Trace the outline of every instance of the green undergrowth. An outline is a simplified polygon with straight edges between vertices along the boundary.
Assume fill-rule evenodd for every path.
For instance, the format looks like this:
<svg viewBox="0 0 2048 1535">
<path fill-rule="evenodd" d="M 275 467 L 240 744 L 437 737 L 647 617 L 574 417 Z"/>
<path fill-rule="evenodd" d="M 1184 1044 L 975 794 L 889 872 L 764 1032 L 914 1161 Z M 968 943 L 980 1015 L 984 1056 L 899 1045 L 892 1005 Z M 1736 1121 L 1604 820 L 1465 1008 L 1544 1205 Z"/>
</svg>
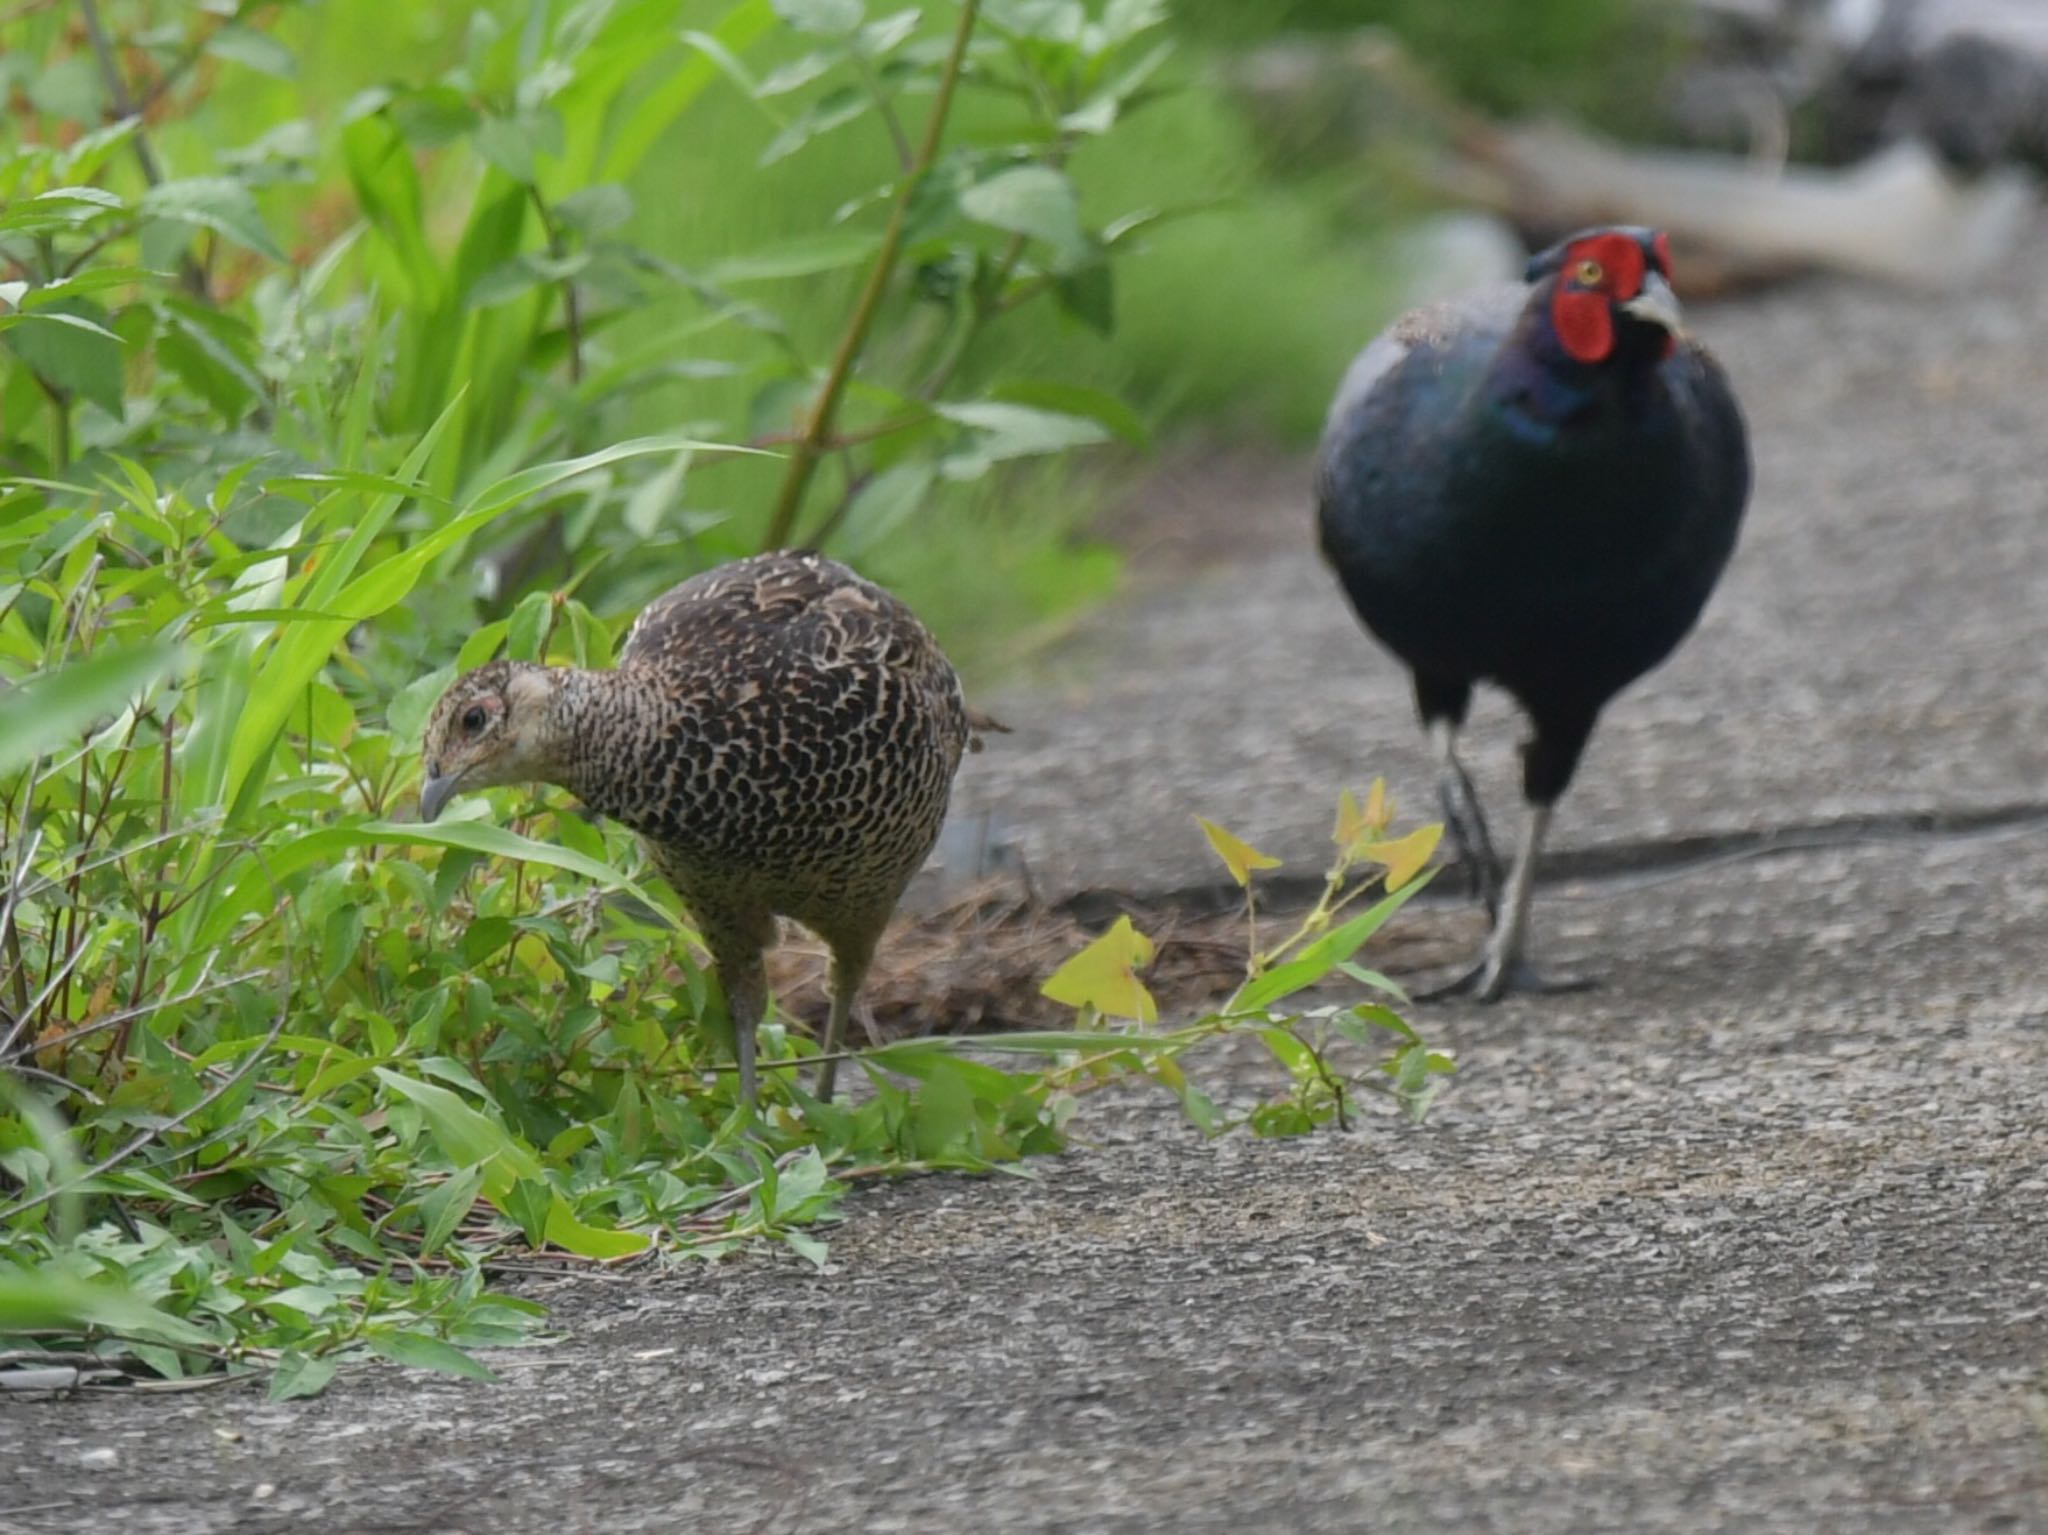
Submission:
<svg viewBox="0 0 2048 1535">
<path fill-rule="evenodd" d="M 1449 1062 L 1416 1039 L 1353 955 L 1414 890 L 1433 832 L 1393 838 L 1383 801 L 1345 805 L 1328 899 L 1277 944 L 1249 934 L 1246 984 L 1213 1015 L 1163 1029 L 1142 985 L 1146 940 L 1123 923 L 1048 980 L 1075 1026 L 1001 1041 L 919 1040 L 863 1054 L 867 1091 L 843 1107 L 811 1103 L 793 1070 L 811 1046 L 770 1023 L 765 1113 L 737 1110 L 721 1005 L 679 911 L 628 837 L 552 795 L 502 794 L 428 828 L 412 819 L 423 718 L 454 671 L 497 656 L 604 667 L 638 605 L 678 576 L 771 540 L 820 543 L 909 591 L 962 652 L 993 657 L 1115 580 L 1115 559 L 1087 544 L 1088 450 L 1143 445 L 1154 407 L 1225 411 L 1229 390 L 1174 390 L 1173 355 L 1210 372 L 1260 367 L 1256 326 L 1233 316 L 1176 354 L 1171 308 L 1196 302 L 1204 263 L 1148 267 L 1177 229 L 1232 247 L 1248 285 L 1254 237 L 1133 166 L 1177 138 L 1200 164 L 1234 164 L 1236 131 L 1210 121 L 1151 0 L 998 0 L 895 9 L 854 0 L 592 0 L 483 8 L 83 0 L 15 12 L 0 73 L 25 104 L 0 167 L 0 1352 L 174 1386 L 263 1372 L 277 1396 L 308 1394 L 363 1357 L 479 1375 L 474 1349 L 530 1336 L 541 1316 L 493 1280 L 517 1268 L 658 1262 L 775 1242 L 822 1264 L 820 1228 L 861 1180 L 928 1169 L 987 1170 L 1060 1149 L 1077 1099 L 1107 1081 L 1155 1080 L 1208 1132 L 1294 1133 L 1347 1119 L 1372 1087 L 1419 1113 Z M 1262 1100 L 1219 1108 L 1186 1069 L 1198 1045 L 1250 1031 L 1273 1053 L 1281 1086 Z M 1211 838 L 1249 896 L 1260 856 L 1217 828 Z M 1334 981 L 1374 1001 L 1295 1010 L 1311 987 Z"/>
</svg>

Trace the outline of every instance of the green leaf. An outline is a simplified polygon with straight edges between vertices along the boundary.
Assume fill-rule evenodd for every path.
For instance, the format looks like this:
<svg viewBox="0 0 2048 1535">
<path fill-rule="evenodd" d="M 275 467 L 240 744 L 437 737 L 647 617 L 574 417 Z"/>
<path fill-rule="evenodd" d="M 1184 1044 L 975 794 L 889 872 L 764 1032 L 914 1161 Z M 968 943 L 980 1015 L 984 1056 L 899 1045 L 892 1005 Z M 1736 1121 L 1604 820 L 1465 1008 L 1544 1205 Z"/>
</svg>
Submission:
<svg viewBox="0 0 2048 1535">
<path fill-rule="evenodd" d="M 1051 381 L 1021 380 L 1003 383 L 990 391 L 991 400 L 1028 406 L 1036 409 L 1094 421 L 1116 437 L 1135 446 L 1146 446 L 1149 435 L 1143 422 L 1127 404 L 1104 391 Z"/>
<path fill-rule="evenodd" d="M 843 530 L 837 541 L 838 552 L 849 559 L 885 540 L 926 501 L 938 475 L 937 465 L 926 459 L 914 459 L 886 469 L 861 489 L 847 510 Z"/>
<path fill-rule="evenodd" d="M 1045 241 L 1062 259 L 1077 261 L 1089 255 L 1090 245 L 1081 225 L 1078 201 L 1071 180 L 1062 172 L 1045 165 L 1027 165 L 1008 170 L 963 191 L 958 202 L 964 215 L 981 224 Z"/>
<path fill-rule="evenodd" d="M 385 1358 L 408 1368 L 423 1369 L 488 1383 L 496 1383 L 499 1377 L 460 1348 L 422 1332 L 386 1327 L 372 1327 L 365 1330 L 363 1340 L 372 1351 Z"/>
<path fill-rule="evenodd" d="M 409 747 L 416 746 L 423 734 L 425 724 L 434 704 L 456 675 L 456 668 L 451 665 L 439 668 L 409 683 L 394 696 L 386 707 L 386 725 L 396 739 Z"/>
<path fill-rule="evenodd" d="M 0 1263 L 0 1315 L 9 1331 L 106 1331 L 174 1346 L 212 1347 L 216 1341 L 211 1334 L 142 1300 L 124 1287 L 86 1279 L 46 1267 L 26 1267 L 13 1263 Z"/>
<path fill-rule="evenodd" d="M 858 265 L 871 259 L 879 246 L 879 235 L 849 228 L 805 237 L 760 251 L 715 263 L 700 274 L 707 283 L 720 286 L 741 282 L 805 277 Z"/>
<path fill-rule="evenodd" d="M 1080 41 L 1086 22 L 1086 12 L 1079 0 L 985 0 L 984 15 L 990 27 L 1016 36 L 1047 42 L 1074 44 Z"/>
<path fill-rule="evenodd" d="M 453 1091 L 379 1066 L 376 1074 L 391 1090 L 417 1104 L 443 1154 L 457 1167 L 480 1167 L 484 1195 L 503 1210 L 520 1180 L 546 1180 L 536 1153 L 491 1118 L 471 1106 Z M 545 1229 L 547 1241 L 585 1257 L 618 1257 L 645 1251 L 650 1239 L 638 1233 L 589 1226 L 578 1220 L 558 1193 L 552 1199 Z"/>
<path fill-rule="evenodd" d="M 305 1355 L 295 1350 L 287 1350 L 280 1357 L 270 1380 L 268 1395 L 270 1401 L 281 1401 L 318 1396 L 325 1390 L 336 1372 L 336 1365 L 329 1359 Z"/>
<path fill-rule="evenodd" d="M 32 312 L 4 317 L 0 324 L 10 331 L 7 346 L 45 380 L 68 394 L 91 401 L 118 419 L 123 415 L 123 346 L 118 336 L 106 326 L 107 312 L 86 298 L 72 298 Z"/>
<path fill-rule="evenodd" d="M 565 143 L 561 118 L 550 109 L 531 109 L 508 116 L 486 114 L 476 133 L 475 142 L 478 153 L 522 185 L 532 185 L 536 180 L 538 157 L 561 155 Z"/>
<path fill-rule="evenodd" d="M 782 1233 L 782 1240 L 796 1253 L 821 1271 L 828 1265 L 829 1247 L 826 1242 L 797 1230 L 789 1230 Z"/>
<path fill-rule="evenodd" d="M 634 212 L 634 199 L 628 188 L 615 184 L 598 184 L 583 187 L 557 201 L 554 211 L 561 222 L 587 238 L 614 230 L 630 222 Z"/>
<path fill-rule="evenodd" d="M 36 674 L 19 685 L 0 694 L 0 777 L 12 774 L 110 714 L 124 709 L 156 682 L 174 672 L 183 663 L 184 653 L 176 647 L 151 644 L 106 651 L 55 670 Z"/>
<path fill-rule="evenodd" d="M 1100 335 L 1107 336 L 1114 334 L 1116 316 L 1115 281 L 1113 270 L 1107 261 L 1098 259 L 1056 279 L 1054 287 L 1055 298 L 1061 310 Z"/>
<path fill-rule="evenodd" d="M 423 1225 L 420 1255 L 426 1258 L 439 1251 L 470 1212 L 482 1188 L 483 1172 L 481 1166 L 474 1166 L 452 1176 L 419 1202 Z"/>
<path fill-rule="evenodd" d="M 107 211 L 124 209 L 128 204 L 118 195 L 95 186 L 69 186 L 51 189 L 35 196 L 14 201 L 0 208 L 0 232 L 43 232 L 85 222 Z"/>
<path fill-rule="evenodd" d="M 773 0 L 774 10 L 783 21 L 796 30 L 831 36 L 847 36 L 860 27 L 865 19 L 865 10 L 862 0 Z"/>
<path fill-rule="evenodd" d="M 995 462 L 1029 456 L 1055 453 L 1108 440 L 1109 434 L 1096 420 L 1009 403 L 987 401 L 936 406 L 936 413 L 982 434 L 942 462 L 942 472 L 951 480 L 973 479 Z"/>
<path fill-rule="evenodd" d="M 859 88 L 848 86 L 833 90 L 813 103 L 794 119 L 764 148 L 757 162 L 762 167 L 770 166 L 794 154 L 813 139 L 847 124 L 862 116 L 869 108 L 868 98 Z"/>
<path fill-rule="evenodd" d="M 249 27 L 231 23 L 215 30 L 203 45 L 206 53 L 280 79 L 290 79 L 297 69 L 292 52 L 274 37 Z"/>
<path fill-rule="evenodd" d="M 280 262 L 286 258 L 267 232 L 249 186 L 229 177 L 201 177 L 163 182 L 145 192 L 138 206 L 145 215 L 211 229 L 236 243 Z"/>
</svg>

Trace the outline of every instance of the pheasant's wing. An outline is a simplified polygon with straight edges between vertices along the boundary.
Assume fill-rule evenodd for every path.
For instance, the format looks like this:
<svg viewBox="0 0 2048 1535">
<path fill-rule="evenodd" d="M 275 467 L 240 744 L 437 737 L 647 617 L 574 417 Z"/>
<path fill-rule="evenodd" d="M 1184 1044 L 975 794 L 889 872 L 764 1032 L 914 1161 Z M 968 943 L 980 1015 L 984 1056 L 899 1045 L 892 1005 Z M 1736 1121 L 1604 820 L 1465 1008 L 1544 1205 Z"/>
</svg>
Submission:
<svg viewBox="0 0 2048 1535">
<path fill-rule="evenodd" d="M 876 668 L 903 674 L 934 690 L 934 697 L 958 696 L 958 682 L 934 639 L 902 601 L 835 562 L 810 553 L 778 553 L 738 561 L 694 576 L 650 603 L 629 631 L 620 659 L 621 667 L 652 667 L 674 673 L 766 676 L 792 667 L 821 676 L 845 669 Z"/>
</svg>

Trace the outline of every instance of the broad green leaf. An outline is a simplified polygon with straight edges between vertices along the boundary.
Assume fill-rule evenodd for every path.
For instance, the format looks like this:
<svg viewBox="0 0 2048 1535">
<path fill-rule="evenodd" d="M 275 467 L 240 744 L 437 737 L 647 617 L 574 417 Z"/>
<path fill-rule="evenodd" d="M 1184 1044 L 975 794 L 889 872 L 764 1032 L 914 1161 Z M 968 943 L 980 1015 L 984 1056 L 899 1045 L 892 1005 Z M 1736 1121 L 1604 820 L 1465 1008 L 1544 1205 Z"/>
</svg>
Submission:
<svg viewBox="0 0 2048 1535">
<path fill-rule="evenodd" d="M 126 208 L 126 202 L 115 193 L 91 186 L 71 186 L 51 189 L 35 196 L 18 200 L 0 208 L 0 232 L 44 232 L 87 221 L 105 212 Z"/>
<path fill-rule="evenodd" d="M 290 50 L 272 35 L 247 26 L 230 24 L 218 28 L 206 39 L 205 51 L 214 56 L 241 64 L 260 73 L 281 79 L 290 79 L 296 73 L 296 62 Z"/>
<path fill-rule="evenodd" d="M 393 1091 L 417 1104 L 443 1154 L 458 1168 L 481 1167 L 483 1195 L 501 1210 L 506 1210 L 521 1180 L 545 1180 L 541 1164 L 532 1149 L 452 1090 L 380 1067 L 375 1074 Z M 645 1251 L 650 1239 L 637 1233 L 589 1226 L 577 1219 L 559 1193 L 553 1197 L 545 1227 L 548 1242 L 586 1257 L 617 1257 Z"/>
<path fill-rule="evenodd" d="M 42 1267 L 0 1261 L 0 1323 L 9 1331 L 100 1331 L 149 1340 L 171 1346 L 212 1347 L 217 1341 L 211 1334 L 144 1301 L 123 1287 Z"/>
<path fill-rule="evenodd" d="M 280 1357 L 270 1380 L 268 1396 L 271 1401 L 281 1401 L 318 1396 L 324 1391 L 336 1372 L 336 1365 L 329 1359 L 306 1355 L 295 1350 L 287 1350 Z"/>
<path fill-rule="evenodd" d="M 1086 258 L 1090 246 L 1081 224 L 1078 200 L 1071 182 L 1064 173 L 1044 165 L 1026 165 L 1007 170 L 962 192 L 959 201 L 962 213 L 977 223 L 1044 241 L 1064 260 L 1077 261 Z"/>
<path fill-rule="evenodd" d="M 11 331 L 6 344 L 39 375 L 67 394 L 88 400 L 119 419 L 123 414 L 123 343 L 107 325 L 107 312 L 88 298 L 69 298 L 45 308 L 0 318 L 0 325 Z"/>
<path fill-rule="evenodd" d="M 11 774 L 87 729 L 102 718 L 125 709 L 154 683 L 178 670 L 185 653 L 175 646 L 152 644 L 107 651 L 35 676 L 0 694 L 0 777 Z"/>
<path fill-rule="evenodd" d="M 773 0 L 775 12 L 789 25 L 796 30 L 831 36 L 844 36 L 852 33 L 863 23 L 865 16 L 862 0 Z"/>
<path fill-rule="evenodd" d="M 1297 957 L 1300 961 L 1333 968 L 1347 961 L 1380 927 L 1427 883 L 1426 879 L 1407 883 L 1401 890 L 1387 894 L 1363 912 L 1347 920 L 1304 947 Z"/>
<path fill-rule="evenodd" d="M 518 183 L 531 186 L 537 179 L 539 157 L 560 155 L 565 144 L 560 117 L 551 109 L 532 109 L 506 116 L 486 114 L 477 130 L 474 141 L 478 153 Z"/>
<path fill-rule="evenodd" d="M 861 489 L 847 510 L 843 530 L 837 540 L 837 552 L 843 557 L 851 559 L 885 539 L 924 504 L 937 478 L 937 465 L 922 458 L 899 463 L 882 472 Z"/>
<path fill-rule="evenodd" d="M 199 177 L 163 182 L 145 192 L 138 206 L 145 215 L 211 229 L 237 243 L 280 262 L 286 259 L 265 228 L 252 192 L 243 182 L 227 177 Z"/>
<path fill-rule="evenodd" d="M 1135 929 L 1128 915 L 1120 916 L 1112 927 L 1062 964 L 1041 987 L 1042 994 L 1054 1001 L 1076 1008 L 1090 1007 L 1107 1016 L 1123 1017 L 1149 1025 L 1157 1021 L 1157 1004 L 1136 973 L 1151 964 L 1155 954 L 1154 942 Z"/>
<path fill-rule="evenodd" d="M 936 414 L 981 433 L 945 459 L 941 471 L 952 480 L 973 479 L 994 463 L 1021 457 L 1054 453 L 1107 441 L 1109 434 L 1096 420 L 1010 403 L 984 401 L 936 406 Z"/>
<path fill-rule="evenodd" d="M 1081 40 L 1087 17 L 1086 10 L 1079 0 L 984 0 L 984 16 L 991 27 L 1020 37 L 1055 43 L 1076 44 Z"/>
<path fill-rule="evenodd" d="M 1260 852 L 1227 830 L 1204 818 L 1197 817 L 1198 823 L 1213 849 L 1223 861 L 1234 879 L 1241 886 L 1248 885 L 1253 871 L 1281 867 L 1280 860 Z"/>
<path fill-rule="evenodd" d="M 672 70 L 640 96 L 607 133 L 603 156 L 590 180 L 630 183 L 641 162 L 665 137 L 673 123 L 720 77 L 716 68 L 699 54 Z M 740 0 L 709 32 L 736 55 L 774 31 L 777 18 L 768 0 Z M 605 110 L 586 114 L 609 123 L 610 100 L 599 103 Z"/>
<path fill-rule="evenodd" d="M 990 391 L 990 399 L 1052 412 L 1068 417 L 1092 420 L 1117 437 L 1136 446 L 1145 446 L 1149 437 L 1143 422 L 1127 404 L 1106 392 L 1082 386 L 1039 380 L 1019 380 L 998 385 Z"/>
<path fill-rule="evenodd" d="M 431 1257 L 443 1247 L 472 1208 L 482 1188 L 484 1174 L 481 1166 L 473 1166 L 452 1176 L 419 1202 L 423 1226 L 420 1249 L 421 1257 Z"/>
<path fill-rule="evenodd" d="M 363 1340 L 372 1351 L 391 1361 L 410 1368 L 424 1369 L 489 1383 L 496 1383 L 499 1377 L 460 1348 L 425 1333 L 398 1328 L 373 1326 L 364 1330 Z"/>
</svg>

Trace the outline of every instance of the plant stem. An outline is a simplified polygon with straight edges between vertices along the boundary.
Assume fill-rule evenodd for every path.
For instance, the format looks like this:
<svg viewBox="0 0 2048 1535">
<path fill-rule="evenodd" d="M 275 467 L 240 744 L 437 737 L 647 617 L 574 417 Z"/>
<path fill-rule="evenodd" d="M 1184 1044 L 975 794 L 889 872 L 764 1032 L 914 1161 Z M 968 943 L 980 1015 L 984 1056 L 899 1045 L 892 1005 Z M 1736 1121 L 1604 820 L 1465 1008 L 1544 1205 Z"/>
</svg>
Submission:
<svg viewBox="0 0 2048 1535">
<path fill-rule="evenodd" d="M 122 74 L 95 0 L 80 0 L 81 11 L 109 102 L 119 118 L 140 117 L 140 112 Z M 164 177 L 143 123 L 139 119 L 132 142 L 138 164 L 146 184 L 153 189 L 163 182 Z M 187 249 L 181 260 L 181 276 L 187 288 L 202 301 L 209 296 L 204 270 Z"/>
<path fill-rule="evenodd" d="M 564 325 L 568 354 L 568 368 L 571 381 L 579 384 L 584 376 L 584 369 L 580 302 L 573 278 L 565 276 L 559 282 L 563 297 Z M 558 225 L 536 185 L 527 188 L 546 237 L 550 256 L 558 262 L 569 253 Z"/>
<path fill-rule="evenodd" d="M 123 77 L 101 18 L 96 0 L 80 0 L 80 8 L 108 98 L 118 117 L 125 118 L 136 115 L 136 106 Z M 144 130 L 139 124 L 132 143 L 145 181 L 152 187 L 159 185 L 164 178 Z"/>
<path fill-rule="evenodd" d="M 907 175 L 911 173 L 914 161 L 912 148 L 900 118 L 866 56 L 856 47 L 851 52 L 852 61 L 864 87 L 882 117 L 896 154 L 900 171 Z"/>
<path fill-rule="evenodd" d="M 817 464 L 828 445 L 839 403 L 866 341 L 899 258 L 910 202 L 936 159 L 954 93 L 978 15 L 979 0 L 962 0 L 959 20 L 917 156 L 901 182 L 879 250 L 829 370 L 796 441 L 762 545 L 771 550 L 788 544 Z"/>
</svg>

